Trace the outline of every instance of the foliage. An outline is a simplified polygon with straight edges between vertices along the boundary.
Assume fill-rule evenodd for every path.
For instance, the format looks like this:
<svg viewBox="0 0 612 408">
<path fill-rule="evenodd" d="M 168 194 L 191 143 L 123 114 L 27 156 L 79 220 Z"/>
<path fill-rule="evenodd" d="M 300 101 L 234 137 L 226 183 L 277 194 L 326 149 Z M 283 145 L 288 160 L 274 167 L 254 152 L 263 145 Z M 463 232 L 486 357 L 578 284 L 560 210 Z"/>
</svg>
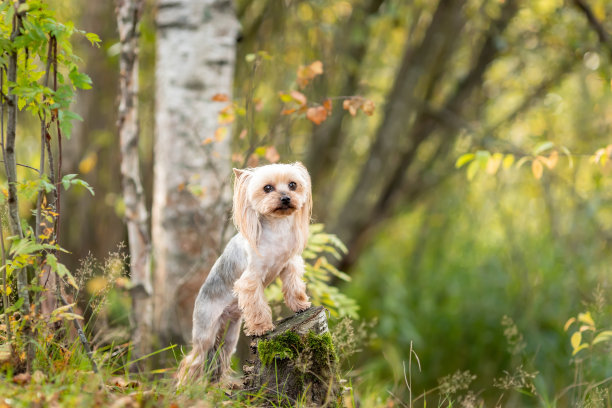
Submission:
<svg viewBox="0 0 612 408">
<path fill-rule="evenodd" d="M 58 259 L 58 253 L 67 252 L 58 245 L 56 225 L 59 217 L 59 183 L 67 189 L 72 185 L 80 185 L 94 193 L 87 183 L 76 178 L 75 174 L 65 176 L 59 182 L 55 177 L 61 175 L 61 167 L 55 167 L 50 139 L 57 139 L 61 166 L 61 139 L 70 137 L 71 121 L 79 116 L 69 110 L 77 89 L 91 89 L 91 81 L 87 75 L 79 72 L 77 65 L 79 59 L 72 51 L 70 40 L 73 33 L 83 34 L 93 45 L 100 41 L 96 35 L 75 29 L 72 22 L 59 23 L 45 1 L 13 1 L 0 3 L 0 27 L 4 40 L 0 41 L 0 89 L 2 97 L 2 148 L 4 167 L 6 171 L 2 210 L 10 213 L 10 231 L 16 235 L 6 237 L 4 229 L 0 235 L 2 256 L 3 281 L 2 285 L 4 321 L 1 336 L 11 350 L 14 360 L 7 368 L 10 375 L 11 371 L 31 370 L 33 365 L 46 368 L 48 362 L 37 357 L 61 353 L 66 333 L 60 333 L 61 322 L 82 320 L 81 316 L 74 312 L 75 303 L 68 303 L 62 295 L 64 283 L 78 290 L 75 277 Z M 10 169 L 16 165 L 14 157 L 16 133 L 24 130 L 23 126 L 16 130 L 14 125 L 17 121 L 16 109 L 30 113 L 29 120 L 39 121 L 41 130 L 39 168 L 18 164 L 36 172 L 28 174 L 23 181 L 15 178 L 15 172 Z M 34 209 L 28 217 L 20 218 L 18 201 L 35 201 Z M 7 122 L 3 120 L 8 109 Z M 55 306 L 42 306 L 46 302 Z"/>
<path fill-rule="evenodd" d="M 346 251 L 346 247 L 335 235 L 324 232 L 324 226 L 320 224 L 312 224 L 310 228 L 309 240 L 306 248 L 303 253 L 303 257 L 306 261 L 304 277 L 307 283 L 307 289 L 313 304 L 325 306 L 334 317 L 348 316 L 354 319 L 358 316 L 359 307 L 355 300 L 346 295 L 335 286 L 331 284 L 331 279 L 335 278 L 349 283 L 351 279 L 347 274 L 340 271 L 326 258 L 329 254 L 336 259 L 340 259 L 342 253 Z M 266 288 L 266 297 L 271 301 L 281 302 L 283 298 L 280 280 L 278 280 Z"/>
</svg>

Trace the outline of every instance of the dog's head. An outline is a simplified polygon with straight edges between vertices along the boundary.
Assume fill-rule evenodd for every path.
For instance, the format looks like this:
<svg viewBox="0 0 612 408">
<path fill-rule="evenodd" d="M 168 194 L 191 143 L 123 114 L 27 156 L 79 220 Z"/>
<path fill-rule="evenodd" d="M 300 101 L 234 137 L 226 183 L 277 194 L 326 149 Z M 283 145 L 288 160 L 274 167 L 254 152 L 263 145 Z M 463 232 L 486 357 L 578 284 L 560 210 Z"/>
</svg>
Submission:
<svg viewBox="0 0 612 408">
<path fill-rule="evenodd" d="M 233 169 L 236 176 L 234 188 L 233 211 L 234 222 L 240 231 L 254 248 L 256 249 L 261 227 L 260 216 L 270 219 L 286 217 L 295 214 L 294 219 L 300 242 L 298 244 L 301 248 L 305 248 L 312 208 L 311 184 L 310 177 L 306 169 L 300 162 L 292 164 L 273 164 L 251 169 Z"/>
</svg>

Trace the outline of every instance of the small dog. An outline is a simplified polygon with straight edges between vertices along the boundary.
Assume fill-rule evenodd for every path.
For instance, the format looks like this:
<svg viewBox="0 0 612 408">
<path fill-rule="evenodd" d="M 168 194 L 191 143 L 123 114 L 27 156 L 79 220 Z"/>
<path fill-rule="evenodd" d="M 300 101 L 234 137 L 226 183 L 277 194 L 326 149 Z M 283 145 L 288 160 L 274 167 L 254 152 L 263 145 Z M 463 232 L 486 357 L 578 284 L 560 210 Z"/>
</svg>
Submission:
<svg viewBox="0 0 612 408">
<path fill-rule="evenodd" d="M 193 349 L 181 362 L 177 375 L 179 385 L 198 379 L 208 370 L 212 381 L 218 380 L 229 369 L 231 356 L 234 352 L 239 336 L 241 321 L 244 317 L 246 335 L 259 336 L 273 329 L 271 310 L 264 296 L 264 288 L 280 276 L 285 303 L 294 312 L 302 311 L 310 307 L 303 280 L 304 264 L 301 254 L 307 243 L 312 207 L 311 183 L 309 174 L 303 165 L 298 162 L 293 164 L 273 164 L 251 169 L 234 169 L 235 177 L 233 204 L 233 220 L 239 232 L 229 242 L 200 289 L 194 305 L 192 335 Z"/>
</svg>

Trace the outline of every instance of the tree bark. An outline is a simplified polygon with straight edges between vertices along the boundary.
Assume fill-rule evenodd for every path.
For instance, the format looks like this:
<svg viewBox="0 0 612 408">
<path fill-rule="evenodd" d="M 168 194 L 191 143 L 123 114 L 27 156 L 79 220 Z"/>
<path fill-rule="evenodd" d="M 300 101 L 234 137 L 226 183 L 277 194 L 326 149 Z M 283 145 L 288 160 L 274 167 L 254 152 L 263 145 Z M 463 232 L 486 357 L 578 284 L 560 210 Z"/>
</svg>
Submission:
<svg viewBox="0 0 612 408">
<path fill-rule="evenodd" d="M 414 124 L 414 120 L 423 109 L 423 104 L 417 101 L 426 101 L 431 95 L 439 77 L 445 68 L 445 64 L 455 49 L 461 30 L 466 22 L 462 10 L 464 2 L 457 0 L 441 0 L 436 9 L 423 40 L 414 47 L 408 39 L 402 62 L 387 100 L 382 121 L 378 129 L 369 154 L 351 193 L 343 206 L 346 210 L 341 212 L 333 229 L 345 242 L 349 243 L 349 251 L 355 249 L 361 232 L 370 225 L 370 221 L 364 213 L 370 215 L 379 196 L 384 190 L 386 176 L 391 175 L 400 164 L 401 155 L 397 153 L 414 151 L 423 140 L 408 138 L 410 127 Z M 357 207 L 359 211 L 349 210 Z"/>
<path fill-rule="evenodd" d="M 192 310 L 195 296 L 222 248 L 229 204 L 230 152 L 229 139 L 215 138 L 218 111 L 224 106 L 211 100 L 215 94 L 231 95 L 238 27 L 231 0 L 159 0 L 157 18 L 156 105 L 156 129 L 152 226 L 155 269 L 154 298 L 154 323 L 162 344 L 173 342 L 184 343 L 190 336 Z M 207 138 L 213 138 L 215 142 L 203 144 Z"/>
<path fill-rule="evenodd" d="M 425 186 L 437 183 L 427 174 L 434 159 L 441 156 L 437 153 L 415 171 L 417 175 L 407 176 L 420 145 L 438 130 L 442 130 L 441 152 L 447 152 L 458 130 L 439 118 L 449 116 L 453 120 L 460 117 L 475 104 L 468 103 L 469 99 L 482 84 L 485 70 L 499 53 L 496 40 L 505 29 L 518 10 L 517 0 L 509 0 L 504 3 L 498 18 L 491 22 L 478 51 L 473 65 L 439 109 L 431 109 L 429 101 L 435 87 L 440 81 L 440 76 L 450 61 L 458 31 L 463 26 L 465 17 L 461 13 L 462 2 L 441 1 L 434 15 L 429 30 L 420 46 L 414 53 L 408 47 L 385 111 L 385 115 L 367 161 L 355 186 L 344 207 L 361 208 L 362 212 L 342 211 L 334 230 L 348 243 L 349 252 L 342 261 L 340 267 L 346 270 L 351 267 L 360 254 L 372 231 L 393 212 L 399 201 L 406 203 L 413 200 L 426 190 Z M 424 97 L 414 94 L 413 87 L 418 83 L 425 84 Z M 406 121 L 411 117 L 410 126 L 406 130 Z M 435 53 L 437 46 L 439 50 L 437 57 Z M 447 27 L 441 32 L 440 26 Z M 427 66 L 427 57 L 431 66 Z"/>
<path fill-rule="evenodd" d="M 151 242 L 148 223 L 148 213 L 145 203 L 145 199 L 140 170 L 138 102 L 139 78 L 139 29 L 140 19 L 145 0 L 118 0 L 116 12 L 121 47 L 120 58 L 120 99 L 118 111 L 118 127 L 121 150 L 121 166 L 123 194 L 125 205 L 125 221 L 127 225 L 130 259 L 132 310 L 131 316 L 132 328 L 133 355 L 136 360 L 150 352 L 150 337 L 152 320 Z"/>
<path fill-rule="evenodd" d="M 3 140 L 3 151 L 5 168 L 8 185 L 8 204 L 9 226 L 11 234 L 20 238 L 24 238 L 20 220 L 19 211 L 19 205 L 16 186 L 17 180 L 15 148 L 17 124 L 17 97 L 9 88 L 8 93 L 7 123 L 6 140 Z M 30 305 L 29 294 L 27 290 L 27 271 L 23 267 L 18 273 L 17 284 L 19 297 L 24 299 L 22 309 L 25 313 L 29 313 Z M 16 83 L 17 79 L 17 51 L 12 51 L 9 55 L 7 71 L 7 80 L 11 83 Z M 12 32 L 10 38 L 12 44 L 19 35 L 22 24 L 22 13 L 16 12 L 13 18 L 13 23 Z M 26 1 L 21 0 L 13 6 L 17 9 Z"/>
<path fill-rule="evenodd" d="M 250 365 L 244 366 L 245 378 L 245 390 L 255 393 L 261 392 L 269 406 L 293 406 L 299 401 L 301 406 L 336 406 L 339 393 L 338 361 L 328 328 L 325 307 L 319 306 L 291 316 L 276 323 L 276 329 L 262 337 L 255 338 L 251 344 L 252 359 Z"/>
</svg>

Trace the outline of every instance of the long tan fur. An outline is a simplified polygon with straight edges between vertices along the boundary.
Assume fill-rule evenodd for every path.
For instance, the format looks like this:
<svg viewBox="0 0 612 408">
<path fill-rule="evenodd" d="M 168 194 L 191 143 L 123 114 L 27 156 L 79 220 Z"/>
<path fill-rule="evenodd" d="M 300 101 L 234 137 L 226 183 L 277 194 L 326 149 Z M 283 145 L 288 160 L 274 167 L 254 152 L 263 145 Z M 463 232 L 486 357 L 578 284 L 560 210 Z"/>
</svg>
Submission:
<svg viewBox="0 0 612 408">
<path fill-rule="evenodd" d="M 236 227 L 244 236 L 252 247 L 256 250 L 261 227 L 258 215 L 254 209 L 249 204 L 247 192 L 249 181 L 253 174 L 250 170 L 233 169 L 236 178 L 234 186 L 233 207 L 233 221 Z"/>
</svg>

